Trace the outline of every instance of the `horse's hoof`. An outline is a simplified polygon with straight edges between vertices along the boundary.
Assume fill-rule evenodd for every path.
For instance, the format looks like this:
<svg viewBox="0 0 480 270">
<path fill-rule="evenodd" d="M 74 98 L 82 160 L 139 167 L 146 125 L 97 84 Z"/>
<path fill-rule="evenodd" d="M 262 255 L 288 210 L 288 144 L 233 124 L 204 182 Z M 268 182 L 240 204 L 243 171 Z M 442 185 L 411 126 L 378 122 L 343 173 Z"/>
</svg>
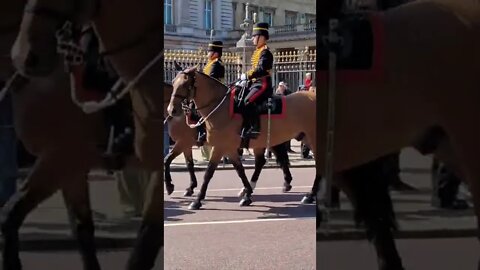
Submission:
<svg viewBox="0 0 480 270">
<path fill-rule="evenodd" d="M 311 204 L 315 201 L 314 200 L 313 196 L 309 195 L 306 195 L 302 198 L 301 203 L 304 204 Z"/>
<path fill-rule="evenodd" d="M 189 206 L 188 209 L 193 210 L 199 210 L 201 208 L 202 204 L 202 203 L 197 201 L 193 201 Z"/>
<path fill-rule="evenodd" d="M 290 191 L 292 188 L 293 187 L 289 184 L 285 184 L 283 188 L 283 191 L 284 193 Z"/>
<path fill-rule="evenodd" d="M 184 197 L 189 197 L 193 195 L 194 193 L 193 189 L 188 188 L 188 190 L 187 188 L 184 194 Z"/>
<path fill-rule="evenodd" d="M 173 193 L 174 189 L 174 185 L 172 184 L 166 184 L 167 194 L 170 195 Z"/>
<path fill-rule="evenodd" d="M 240 202 L 239 205 L 242 206 L 248 206 L 252 204 L 252 199 L 249 197 L 245 197 L 247 198 L 243 198 Z"/>
<path fill-rule="evenodd" d="M 246 191 L 245 192 L 245 188 L 241 188 L 243 189 L 238 193 L 238 197 L 241 198 L 245 195 Z"/>
</svg>

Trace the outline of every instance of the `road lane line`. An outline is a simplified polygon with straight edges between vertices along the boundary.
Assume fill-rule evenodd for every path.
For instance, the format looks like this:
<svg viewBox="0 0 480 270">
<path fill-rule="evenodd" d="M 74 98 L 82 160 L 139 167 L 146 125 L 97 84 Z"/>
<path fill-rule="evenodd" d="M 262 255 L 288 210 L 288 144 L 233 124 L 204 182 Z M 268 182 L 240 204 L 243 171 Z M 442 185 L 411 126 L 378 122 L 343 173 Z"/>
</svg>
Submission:
<svg viewBox="0 0 480 270">
<path fill-rule="evenodd" d="M 237 220 L 215 221 L 194 222 L 172 223 L 168 223 L 164 224 L 164 227 L 175 227 L 182 226 L 203 225 L 208 225 L 229 224 L 254 223 L 259 222 L 270 222 L 285 221 L 289 221 L 306 220 L 317 219 L 315 218 L 317 217 L 314 216 L 310 217 L 288 218 L 273 218 L 257 219 Z"/>
</svg>

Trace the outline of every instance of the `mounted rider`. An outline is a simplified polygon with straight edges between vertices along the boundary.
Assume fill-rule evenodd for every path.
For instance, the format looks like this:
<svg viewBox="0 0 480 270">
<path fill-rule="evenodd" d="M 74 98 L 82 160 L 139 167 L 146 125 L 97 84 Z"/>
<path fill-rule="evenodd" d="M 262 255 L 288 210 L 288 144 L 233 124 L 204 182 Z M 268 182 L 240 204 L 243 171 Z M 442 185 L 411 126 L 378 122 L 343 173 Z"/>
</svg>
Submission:
<svg viewBox="0 0 480 270">
<path fill-rule="evenodd" d="M 267 45 L 267 41 L 269 38 L 268 23 L 261 22 L 254 25 L 252 33 L 253 42 L 256 47 L 251 59 L 252 68 L 247 72 L 246 77 L 250 85 L 248 93 L 244 100 L 245 108 L 243 111 L 244 121 L 250 124 L 243 129 L 241 134 L 242 138 L 248 138 L 253 139 L 257 138 L 260 132 L 260 110 L 258 107 L 265 101 L 272 96 L 274 92 L 273 90 L 271 72 L 273 65 L 274 58 Z"/>
<path fill-rule="evenodd" d="M 208 44 L 208 61 L 203 70 L 203 73 L 218 80 L 224 84 L 225 84 L 225 68 L 221 59 L 222 53 L 223 43 L 220 41 L 214 41 Z M 201 145 L 205 142 L 206 138 L 206 133 L 205 124 L 200 125 L 202 126 L 197 127 L 198 134 L 197 143 Z M 199 121 L 200 117 L 196 111 L 195 104 L 194 106 L 193 101 L 190 105 L 190 109 L 192 113 L 190 118 L 194 121 Z"/>
</svg>

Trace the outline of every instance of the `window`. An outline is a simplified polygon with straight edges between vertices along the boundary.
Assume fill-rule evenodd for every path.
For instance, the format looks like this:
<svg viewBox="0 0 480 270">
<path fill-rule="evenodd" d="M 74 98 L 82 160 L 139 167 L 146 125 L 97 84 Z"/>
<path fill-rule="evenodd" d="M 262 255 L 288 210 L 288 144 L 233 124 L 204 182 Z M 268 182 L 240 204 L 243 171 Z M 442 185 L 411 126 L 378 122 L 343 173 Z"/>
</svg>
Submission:
<svg viewBox="0 0 480 270">
<path fill-rule="evenodd" d="M 288 25 L 295 25 L 297 22 L 297 15 L 295 13 L 291 12 L 286 12 L 285 17 L 285 24 Z"/>
<path fill-rule="evenodd" d="M 270 12 L 264 12 L 263 15 L 263 22 L 265 22 L 269 24 L 269 26 L 272 26 L 273 24 L 273 14 Z"/>
<path fill-rule="evenodd" d="M 204 25 L 207 30 L 213 29 L 213 14 L 212 9 L 213 5 L 212 0 L 205 0 L 205 10 L 204 8 L 205 25 Z"/>
<path fill-rule="evenodd" d="M 253 17 L 254 13 L 257 13 L 257 16 L 256 20 L 258 20 L 255 22 L 258 22 L 259 17 L 258 16 L 259 16 L 258 11 L 258 7 L 251 5 L 249 5 L 249 10 L 248 15 L 250 20 L 251 20 L 255 19 Z M 245 10 L 246 6 L 247 5 L 243 4 L 243 8 L 244 12 L 241 13 L 245 16 Z M 242 20 L 243 22 L 243 19 Z"/>
<path fill-rule="evenodd" d="M 315 23 L 316 17 L 314 14 L 306 14 L 306 17 L 305 15 L 306 22 L 304 22 L 310 24 Z"/>
<path fill-rule="evenodd" d="M 173 8 L 172 1 L 174 0 L 164 0 L 164 24 L 173 24 Z"/>
</svg>

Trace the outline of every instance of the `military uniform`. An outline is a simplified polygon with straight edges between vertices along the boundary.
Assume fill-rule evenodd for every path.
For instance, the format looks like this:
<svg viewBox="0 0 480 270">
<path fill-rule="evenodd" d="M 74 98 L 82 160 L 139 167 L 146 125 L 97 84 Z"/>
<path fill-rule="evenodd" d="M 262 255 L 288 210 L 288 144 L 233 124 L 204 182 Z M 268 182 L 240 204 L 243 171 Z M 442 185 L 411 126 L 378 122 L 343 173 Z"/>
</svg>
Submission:
<svg viewBox="0 0 480 270">
<path fill-rule="evenodd" d="M 223 83 L 225 83 L 225 68 L 221 59 L 223 44 L 221 41 L 212 41 L 208 46 L 208 52 L 216 52 L 219 54 L 218 58 L 213 59 L 208 61 L 203 70 L 203 73 L 209 76 L 218 80 Z M 198 135 L 197 141 L 200 145 L 205 141 L 206 133 L 204 124 L 196 128 L 199 134 Z M 200 118 L 196 112 L 193 102 L 190 106 L 192 112 L 192 120 L 198 121 Z"/>
<path fill-rule="evenodd" d="M 267 45 L 257 48 L 254 52 L 251 59 L 252 69 L 247 72 L 247 79 L 252 82 L 248 93 L 244 101 L 246 106 L 244 112 L 244 118 L 248 121 L 251 126 L 249 130 L 242 130 L 242 138 L 257 138 L 260 131 L 260 123 L 258 106 L 274 94 L 272 83 L 271 71 L 273 67 L 273 56 Z M 254 26 L 252 36 L 263 35 L 268 41 L 269 37 L 268 28 L 269 27 L 268 23 L 258 23 Z"/>
</svg>

